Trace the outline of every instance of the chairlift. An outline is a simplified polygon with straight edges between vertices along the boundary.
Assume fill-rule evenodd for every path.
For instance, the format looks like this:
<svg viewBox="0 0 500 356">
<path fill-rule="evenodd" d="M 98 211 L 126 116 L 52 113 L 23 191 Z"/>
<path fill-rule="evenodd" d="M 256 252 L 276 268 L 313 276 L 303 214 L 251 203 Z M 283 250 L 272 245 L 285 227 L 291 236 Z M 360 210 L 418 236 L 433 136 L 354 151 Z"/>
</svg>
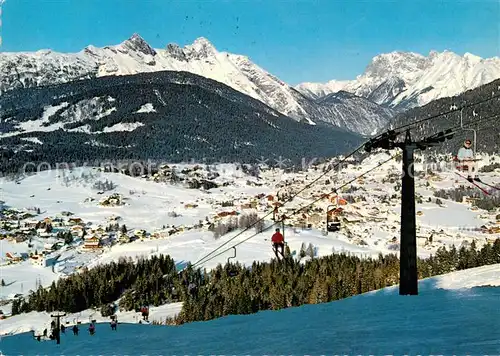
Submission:
<svg viewBox="0 0 500 356">
<path fill-rule="evenodd" d="M 234 245 L 232 248 L 234 251 L 234 256 L 232 256 L 228 257 L 227 262 L 228 264 L 229 262 L 229 260 L 233 258 L 236 258 L 236 248 Z"/>
</svg>

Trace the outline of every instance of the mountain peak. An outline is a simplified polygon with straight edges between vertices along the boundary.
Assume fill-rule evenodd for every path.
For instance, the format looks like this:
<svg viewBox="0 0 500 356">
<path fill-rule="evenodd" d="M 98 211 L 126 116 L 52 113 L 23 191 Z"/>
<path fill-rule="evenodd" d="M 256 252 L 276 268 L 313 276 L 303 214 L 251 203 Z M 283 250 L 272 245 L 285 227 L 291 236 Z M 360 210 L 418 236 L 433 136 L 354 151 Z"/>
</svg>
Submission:
<svg viewBox="0 0 500 356">
<path fill-rule="evenodd" d="M 191 59 L 209 58 L 217 53 L 217 51 L 213 45 L 209 40 L 204 37 L 199 37 L 190 45 L 186 45 L 182 47 L 175 43 L 171 43 L 167 44 L 165 50 L 168 55 L 178 60 L 182 61 L 187 62 Z"/>
<path fill-rule="evenodd" d="M 137 33 L 134 33 L 131 37 L 122 43 L 123 46 L 133 51 L 139 52 L 148 55 L 154 56 L 157 54 L 155 50 Z"/>
<path fill-rule="evenodd" d="M 433 58 L 438 56 L 439 54 L 439 52 L 435 50 L 431 50 L 429 53 L 428 57 L 432 59 Z"/>
</svg>

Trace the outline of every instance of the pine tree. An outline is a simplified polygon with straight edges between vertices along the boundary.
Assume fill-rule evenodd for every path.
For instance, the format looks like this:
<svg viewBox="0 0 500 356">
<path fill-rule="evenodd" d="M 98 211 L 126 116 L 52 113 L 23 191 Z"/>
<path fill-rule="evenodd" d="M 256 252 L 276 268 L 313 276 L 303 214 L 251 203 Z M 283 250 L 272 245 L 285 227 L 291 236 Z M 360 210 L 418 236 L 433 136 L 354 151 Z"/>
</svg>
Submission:
<svg viewBox="0 0 500 356">
<path fill-rule="evenodd" d="M 470 268 L 477 267 L 478 265 L 477 257 L 478 255 L 476 247 L 476 243 L 475 240 L 473 240 L 470 246 L 469 255 L 469 261 L 468 268 Z"/>
<path fill-rule="evenodd" d="M 70 244 L 73 242 L 73 235 L 68 231 L 64 236 L 64 238 L 65 244 L 69 245 Z"/>
<path fill-rule="evenodd" d="M 310 258 L 314 258 L 315 256 L 314 252 L 314 248 L 312 244 L 313 243 L 309 243 L 309 244 L 305 252 L 307 256 L 312 257 Z"/>
<path fill-rule="evenodd" d="M 12 303 L 11 312 L 12 315 L 16 315 L 21 313 L 20 306 L 21 308 L 21 300 L 19 299 L 14 299 Z"/>
</svg>

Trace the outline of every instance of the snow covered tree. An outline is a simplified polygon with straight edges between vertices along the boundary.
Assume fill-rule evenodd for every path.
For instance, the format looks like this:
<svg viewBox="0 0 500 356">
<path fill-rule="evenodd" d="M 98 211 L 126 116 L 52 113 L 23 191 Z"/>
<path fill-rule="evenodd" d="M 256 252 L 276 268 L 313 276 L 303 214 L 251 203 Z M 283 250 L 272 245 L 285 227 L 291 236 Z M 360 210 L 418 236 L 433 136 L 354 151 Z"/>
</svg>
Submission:
<svg viewBox="0 0 500 356">
<path fill-rule="evenodd" d="M 240 229 L 244 229 L 249 226 L 248 220 L 249 222 L 249 220 L 247 215 L 241 215 L 239 219 L 238 225 Z"/>
</svg>

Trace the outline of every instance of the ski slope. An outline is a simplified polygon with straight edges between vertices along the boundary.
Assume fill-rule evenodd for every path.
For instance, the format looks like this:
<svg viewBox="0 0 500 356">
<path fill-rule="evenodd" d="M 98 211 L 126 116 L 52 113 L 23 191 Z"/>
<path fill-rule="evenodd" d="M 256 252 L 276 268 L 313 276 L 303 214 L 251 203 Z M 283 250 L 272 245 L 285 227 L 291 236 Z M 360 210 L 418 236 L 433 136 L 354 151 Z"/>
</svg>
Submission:
<svg viewBox="0 0 500 356">
<path fill-rule="evenodd" d="M 52 341 L 37 342 L 27 333 L 2 338 L 0 346 L 2 354 L 47 355 L 63 354 L 67 355 L 86 354 L 112 355 L 121 354 L 500 354 L 499 326 L 500 312 L 498 305 L 500 298 L 500 264 L 496 264 L 448 274 L 419 281 L 419 296 L 398 296 L 398 287 L 391 287 L 342 300 L 325 304 L 311 305 L 277 311 L 267 311 L 245 316 L 230 316 L 207 322 L 199 322 L 177 326 L 162 326 L 127 324 L 119 324 L 117 332 L 112 332 L 108 324 L 97 324 L 95 336 L 89 336 L 84 327 L 77 337 L 70 332 L 62 335 L 61 344 L 57 345 Z M 8 319 L 1 322 L 1 329 L 9 323 Z"/>
</svg>

